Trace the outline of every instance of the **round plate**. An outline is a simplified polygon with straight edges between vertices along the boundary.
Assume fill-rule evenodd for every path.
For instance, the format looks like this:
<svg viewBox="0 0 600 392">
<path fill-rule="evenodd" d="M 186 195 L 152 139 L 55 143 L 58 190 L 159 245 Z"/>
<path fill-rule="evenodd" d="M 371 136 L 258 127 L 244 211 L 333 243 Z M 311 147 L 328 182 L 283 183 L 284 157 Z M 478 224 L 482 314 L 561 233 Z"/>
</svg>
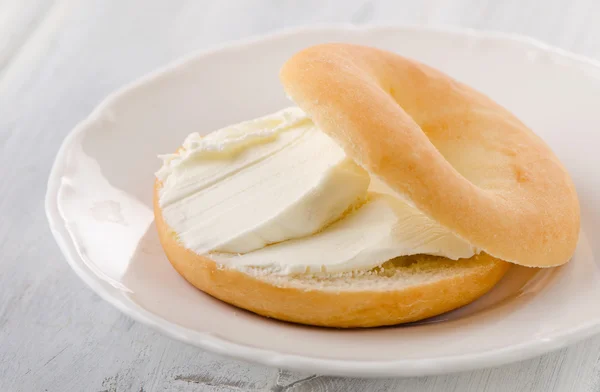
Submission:
<svg viewBox="0 0 600 392">
<path fill-rule="evenodd" d="M 494 33 L 482 33 L 469 30 L 435 30 L 419 28 L 378 28 L 337 27 L 295 30 L 256 39 L 185 58 L 111 95 L 64 141 L 49 178 L 46 209 L 53 233 L 72 268 L 94 291 L 128 315 L 172 337 L 218 353 L 278 367 L 329 374 L 359 376 L 409 376 L 441 373 L 495 366 L 545 353 L 600 331 L 600 266 L 593 253 L 600 252 L 598 237 L 600 229 L 600 199 L 598 105 L 600 94 L 600 67 L 593 62 L 528 39 Z M 278 79 L 278 70 L 287 58 L 304 47 L 328 41 L 344 41 L 380 47 L 423 61 L 478 89 L 513 111 L 551 146 L 569 170 L 577 186 L 582 208 L 582 231 L 579 246 L 572 262 L 561 268 L 541 270 L 514 267 L 494 290 L 471 305 L 429 321 L 405 326 L 359 330 L 337 330 L 308 327 L 275 321 L 229 306 L 193 288 L 172 269 L 162 251 L 154 228 L 151 202 L 154 172 L 161 166 L 156 154 L 173 152 L 190 132 L 206 133 L 229 124 L 267 114 L 289 105 Z"/>
</svg>

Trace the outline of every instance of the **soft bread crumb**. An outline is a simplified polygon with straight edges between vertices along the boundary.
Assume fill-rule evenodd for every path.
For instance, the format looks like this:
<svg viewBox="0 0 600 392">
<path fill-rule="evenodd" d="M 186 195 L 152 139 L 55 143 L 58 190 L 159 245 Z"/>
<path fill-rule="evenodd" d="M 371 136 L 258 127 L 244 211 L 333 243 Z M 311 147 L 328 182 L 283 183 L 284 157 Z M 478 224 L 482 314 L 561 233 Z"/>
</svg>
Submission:
<svg viewBox="0 0 600 392">
<path fill-rule="evenodd" d="M 260 280 L 281 287 L 290 287 L 302 289 L 309 288 L 325 290 L 359 291 L 367 289 L 374 289 L 383 291 L 391 289 L 399 289 L 426 284 L 468 272 L 472 273 L 474 268 L 480 268 L 483 273 L 490 264 L 481 264 L 479 256 L 475 256 L 469 259 L 451 260 L 446 258 L 426 255 L 410 255 L 396 258 L 370 270 L 359 270 L 336 273 L 313 273 L 282 275 L 272 268 L 248 267 L 239 270 Z"/>
</svg>

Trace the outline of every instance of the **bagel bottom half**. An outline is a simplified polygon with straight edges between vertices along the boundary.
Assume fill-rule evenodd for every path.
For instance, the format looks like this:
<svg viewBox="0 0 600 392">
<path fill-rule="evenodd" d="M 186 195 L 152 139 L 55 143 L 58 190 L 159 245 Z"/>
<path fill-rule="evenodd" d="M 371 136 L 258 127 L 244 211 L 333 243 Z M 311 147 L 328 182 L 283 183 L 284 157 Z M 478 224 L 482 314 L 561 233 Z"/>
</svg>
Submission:
<svg viewBox="0 0 600 392">
<path fill-rule="evenodd" d="M 155 220 L 160 240 L 168 259 L 179 274 L 195 287 L 216 298 L 228 303 L 264 316 L 286 321 L 310 325 L 343 328 L 385 326 L 416 321 L 444 313 L 470 303 L 490 290 L 503 276 L 511 264 L 482 253 L 469 259 L 451 260 L 446 258 L 424 255 L 402 257 L 386 262 L 383 266 L 367 271 L 324 276 L 306 275 L 285 276 L 260 273 L 259 269 L 244 271 L 224 267 L 207 257 L 195 253 L 180 244 L 174 231 L 165 223 L 158 202 L 158 190 L 160 185 L 156 183 L 154 200 Z"/>
</svg>

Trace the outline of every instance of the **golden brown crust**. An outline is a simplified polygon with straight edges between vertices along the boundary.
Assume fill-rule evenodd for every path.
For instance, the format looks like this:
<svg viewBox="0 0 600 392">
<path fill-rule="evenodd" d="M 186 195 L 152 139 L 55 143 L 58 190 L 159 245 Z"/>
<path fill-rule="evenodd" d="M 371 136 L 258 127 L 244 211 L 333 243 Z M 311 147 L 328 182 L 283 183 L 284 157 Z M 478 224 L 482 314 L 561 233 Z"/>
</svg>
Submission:
<svg viewBox="0 0 600 392">
<path fill-rule="evenodd" d="M 501 259 L 527 266 L 546 267 L 563 264 L 568 261 L 574 252 L 579 232 L 579 204 L 574 186 L 566 170 L 545 143 L 509 112 L 482 94 L 427 66 L 383 50 L 346 44 L 328 44 L 307 48 L 294 56 L 282 67 L 281 78 L 286 90 L 293 100 L 312 117 L 315 123 L 341 145 L 346 153 L 398 192 L 406 196 L 422 211 L 472 244 Z"/>
<path fill-rule="evenodd" d="M 164 222 L 157 195 L 159 186 L 158 181 L 155 187 L 154 211 L 159 238 L 167 256 L 173 266 L 186 280 L 199 289 L 223 301 L 267 317 L 304 324 L 343 328 L 384 326 L 415 321 L 440 314 L 467 304 L 484 294 L 497 283 L 508 269 L 510 264 L 483 254 L 467 260 L 461 260 L 454 262 L 463 267 L 452 274 L 430 283 L 396 289 L 382 290 L 375 286 L 368 290 L 325 290 L 315 283 L 313 288 L 303 288 L 273 284 L 267 277 L 253 276 L 239 271 L 218 266 L 213 260 L 197 254 L 182 246 L 176 239 L 175 233 Z"/>
</svg>

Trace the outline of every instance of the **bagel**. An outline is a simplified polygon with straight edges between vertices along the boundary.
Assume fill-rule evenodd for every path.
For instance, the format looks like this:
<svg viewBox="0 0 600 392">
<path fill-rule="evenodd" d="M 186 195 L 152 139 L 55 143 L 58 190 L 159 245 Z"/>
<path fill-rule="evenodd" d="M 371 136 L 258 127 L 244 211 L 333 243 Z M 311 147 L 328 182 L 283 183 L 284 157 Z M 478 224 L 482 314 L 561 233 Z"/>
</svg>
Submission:
<svg viewBox="0 0 600 392">
<path fill-rule="evenodd" d="M 325 44 L 303 50 L 284 64 L 280 75 L 286 92 L 313 120 L 321 130 L 329 135 L 358 163 L 413 203 L 418 209 L 472 244 L 499 259 L 530 267 L 549 267 L 564 264 L 573 255 L 578 239 L 580 224 L 580 208 L 575 188 L 566 170 L 547 145 L 511 113 L 484 95 L 428 66 L 386 51 L 361 46 L 342 44 Z"/>
<path fill-rule="evenodd" d="M 407 201 L 428 217 L 481 251 L 471 257 L 454 260 L 433 255 L 415 254 L 386 260 L 374 267 L 337 273 L 311 271 L 280 275 L 259 267 L 235 268 L 222 261 L 218 254 L 194 251 L 181 240 L 181 234 L 166 222 L 160 200 L 165 178 L 158 176 L 154 189 L 154 210 L 159 239 L 171 264 L 186 280 L 199 289 L 228 303 L 264 316 L 309 325 L 346 328 L 390 325 L 421 320 L 468 304 L 488 291 L 501 279 L 512 263 L 533 267 L 550 267 L 566 263 L 574 253 L 579 231 L 579 206 L 575 190 L 567 172 L 545 143 L 509 112 L 482 94 L 425 65 L 382 50 L 347 44 L 323 44 L 303 50 L 284 63 L 280 76 L 286 92 L 317 126 L 374 179 L 386 185 L 397 198 Z"/>
<path fill-rule="evenodd" d="M 510 264 L 482 253 L 469 259 L 453 260 L 427 255 L 408 256 L 386 262 L 381 267 L 366 271 L 320 276 L 305 274 L 286 276 L 264 274 L 258 269 L 238 270 L 224 267 L 208 256 L 198 254 L 183 246 L 177 239 L 177 234 L 164 221 L 158 201 L 159 181 L 155 187 L 154 206 L 159 239 L 168 258 L 175 270 L 192 285 L 215 298 L 266 317 L 307 325 L 342 328 L 360 328 L 392 325 L 417 321 L 444 313 L 470 303 L 491 289 L 508 271 Z"/>
</svg>

